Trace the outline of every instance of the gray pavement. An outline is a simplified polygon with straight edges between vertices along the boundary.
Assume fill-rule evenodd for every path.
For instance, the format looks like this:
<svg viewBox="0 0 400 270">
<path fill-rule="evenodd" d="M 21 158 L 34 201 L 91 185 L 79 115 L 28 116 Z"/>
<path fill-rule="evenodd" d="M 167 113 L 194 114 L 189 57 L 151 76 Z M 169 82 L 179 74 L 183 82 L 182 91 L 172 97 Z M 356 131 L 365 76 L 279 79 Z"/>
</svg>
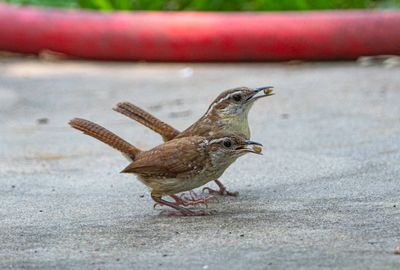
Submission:
<svg viewBox="0 0 400 270">
<path fill-rule="evenodd" d="M 0 62 L 0 268 L 55 269 L 142 269 L 146 267 L 167 269 L 400 269 L 400 255 L 394 255 L 394 248 L 400 244 L 400 68 L 385 68 L 381 66 L 361 66 L 355 63 L 261 64 L 167 64 L 86 62 L 72 61 L 48 62 L 25 59 L 3 58 Z M 248 155 L 238 160 L 221 178 L 231 190 L 240 192 L 240 198 L 224 198 L 208 206 L 218 211 L 215 215 L 206 217 L 168 217 L 159 215 L 160 209 L 155 209 L 146 188 L 131 175 L 118 174 L 128 163 L 118 152 L 68 127 L 66 122 L 77 115 L 104 125 L 145 150 L 162 142 L 155 133 L 110 110 L 117 102 L 127 100 L 143 107 L 180 129 L 185 128 L 205 111 L 209 103 L 223 89 L 239 86 L 259 86 L 274 85 L 277 94 L 256 104 L 250 114 L 253 139 L 264 144 L 264 156 Z"/>
</svg>

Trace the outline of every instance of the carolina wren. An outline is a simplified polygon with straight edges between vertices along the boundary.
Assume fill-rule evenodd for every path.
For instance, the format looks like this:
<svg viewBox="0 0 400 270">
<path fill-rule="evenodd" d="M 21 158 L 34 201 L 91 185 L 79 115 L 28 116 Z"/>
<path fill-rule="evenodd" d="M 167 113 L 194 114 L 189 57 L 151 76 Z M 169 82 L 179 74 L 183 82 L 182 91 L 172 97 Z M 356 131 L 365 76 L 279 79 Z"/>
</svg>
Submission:
<svg viewBox="0 0 400 270">
<path fill-rule="evenodd" d="M 151 190 L 151 197 L 156 203 L 174 208 L 182 215 L 204 215 L 209 213 L 205 211 L 189 209 L 181 205 L 185 205 L 175 194 L 202 186 L 208 182 L 221 176 L 226 169 L 239 157 L 247 153 L 260 153 L 259 148 L 253 149 L 253 146 L 261 146 L 261 144 L 247 140 L 242 134 L 223 131 L 217 132 L 211 135 L 203 136 L 195 135 L 174 139 L 167 142 L 147 151 L 142 151 L 105 128 L 90 121 L 82 119 L 76 118 L 68 122 L 72 127 L 81 131 L 103 142 L 125 154 L 132 162 L 121 173 L 132 173 L 137 175 L 139 180 Z M 175 199 L 174 203 L 161 198 L 168 195 Z"/>
<path fill-rule="evenodd" d="M 180 138 L 197 135 L 202 136 L 211 136 L 216 133 L 222 131 L 238 132 L 244 135 L 246 139 L 250 139 L 250 131 L 248 121 L 248 113 L 255 101 L 260 98 L 273 95 L 272 90 L 273 86 L 267 86 L 254 89 L 244 87 L 240 87 L 224 91 L 212 102 L 204 115 L 193 124 L 185 130 L 181 132 L 140 108 L 128 102 L 118 103 L 114 110 L 142 124 L 160 134 L 165 142 L 176 138 Z M 229 192 L 219 180 L 214 180 L 219 187 L 218 191 L 212 189 L 207 187 L 202 190 L 208 190 L 211 194 L 238 196 L 238 192 Z"/>
</svg>

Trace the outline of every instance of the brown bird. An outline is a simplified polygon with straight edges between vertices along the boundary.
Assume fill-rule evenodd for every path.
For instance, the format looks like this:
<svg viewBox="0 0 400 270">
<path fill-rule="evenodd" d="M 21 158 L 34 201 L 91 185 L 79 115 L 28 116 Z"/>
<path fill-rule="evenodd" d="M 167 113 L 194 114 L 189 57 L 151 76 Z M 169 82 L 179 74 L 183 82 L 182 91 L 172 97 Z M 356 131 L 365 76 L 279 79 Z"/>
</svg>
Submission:
<svg viewBox="0 0 400 270">
<path fill-rule="evenodd" d="M 209 136 L 221 131 L 238 132 L 244 135 L 246 139 L 250 139 L 250 131 L 248 121 L 248 113 L 255 101 L 260 98 L 273 95 L 272 90 L 273 86 L 267 86 L 254 89 L 244 87 L 240 87 L 224 91 L 213 101 L 204 115 L 188 128 L 181 132 L 167 124 L 140 108 L 128 102 L 124 102 L 120 103 L 113 109 L 118 112 L 133 119 L 160 134 L 165 142 L 176 138 L 180 138 L 197 135 L 200 136 Z M 226 188 L 219 180 L 214 180 L 219 187 L 218 191 L 207 187 L 203 189 L 212 194 L 226 195 L 231 196 L 237 196 L 238 192 L 229 192 Z"/>
<path fill-rule="evenodd" d="M 260 148 L 261 144 L 247 140 L 240 134 L 223 131 L 207 136 L 192 136 L 174 139 L 147 151 L 142 151 L 105 128 L 90 121 L 82 119 L 76 118 L 69 122 L 70 126 L 83 132 L 101 141 L 118 150 L 128 157 L 132 162 L 121 173 L 132 173 L 137 175 L 139 180 L 151 190 L 151 197 L 157 204 L 169 206 L 177 210 L 183 215 L 204 215 L 210 213 L 203 210 L 195 210 L 182 207 L 186 203 L 174 194 L 181 192 L 191 190 L 201 186 L 214 179 L 220 177 L 227 168 L 239 157 L 247 153 L 260 153 Z M 175 199 L 175 203 L 163 199 L 162 196 L 168 195 Z"/>
</svg>

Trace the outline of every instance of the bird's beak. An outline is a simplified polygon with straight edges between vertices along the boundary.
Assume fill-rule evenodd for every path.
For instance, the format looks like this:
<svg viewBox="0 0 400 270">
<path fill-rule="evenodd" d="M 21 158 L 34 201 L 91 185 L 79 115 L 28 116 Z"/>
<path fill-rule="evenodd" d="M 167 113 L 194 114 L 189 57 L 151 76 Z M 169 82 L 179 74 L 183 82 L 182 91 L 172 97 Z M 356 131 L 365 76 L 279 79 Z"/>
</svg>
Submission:
<svg viewBox="0 0 400 270">
<path fill-rule="evenodd" d="M 248 140 L 246 140 L 244 146 L 239 148 L 238 151 L 239 149 L 241 153 L 253 153 L 262 155 L 262 146 L 264 146 L 260 143 Z"/>
<path fill-rule="evenodd" d="M 273 86 L 264 86 L 266 87 L 261 87 L 254 89 L 252 95 L 246 100 L 251 102 L 256 100 L 260 98 L 269 96 L 274 95 L 273 90 Z"/>
</svg>

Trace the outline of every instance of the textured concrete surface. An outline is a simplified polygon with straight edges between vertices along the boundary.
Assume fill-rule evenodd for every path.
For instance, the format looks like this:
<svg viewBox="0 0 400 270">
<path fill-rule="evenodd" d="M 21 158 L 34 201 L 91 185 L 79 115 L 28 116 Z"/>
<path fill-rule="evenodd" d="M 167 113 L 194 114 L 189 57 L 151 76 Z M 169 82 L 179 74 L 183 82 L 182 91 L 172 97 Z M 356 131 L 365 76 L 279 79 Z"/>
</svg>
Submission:
<svg viewBox="0 0 400 270">
<path fill-rule="evenodd" d="M 361 66 L 356 63 L 290 64 L 170 64 L 63 62 L 42 62 L 34 60 L 2 59 L 0 66 L 0 268 L 58 269 L 142 269 L 146 267 L 172 269 L 319 269 L 327 268 L 348 269 L 400 269 L 400 256 L 393 253 L 400 241 L 400 68 L 385 68 L 381 66 Z M 244 156 L 227 171 L 221 180 L 232 190 L 241 192 L 239 198 L 221 199 L 208 207 L 218 211 L 214 216 L 182 218 L 159 216 L 160 209 L 155 209 L 145 187 L 132 176 L 117 173 L 128 164 L 119 153 L 67 126 L 67 120 L 78 115 L 104 125 L 140 147 L 149 148 L 161 142 L 157 135 L 111 110 L 118 101 L 132 101 L 182 130 L 203 113 L 212 99 L 223 89 L 242 85 L 253 86 L 275 85 L 276 95 L 256 103 L 249 116 L 254 140 L 264 142 L 264 156 Z"/>
</svg>

